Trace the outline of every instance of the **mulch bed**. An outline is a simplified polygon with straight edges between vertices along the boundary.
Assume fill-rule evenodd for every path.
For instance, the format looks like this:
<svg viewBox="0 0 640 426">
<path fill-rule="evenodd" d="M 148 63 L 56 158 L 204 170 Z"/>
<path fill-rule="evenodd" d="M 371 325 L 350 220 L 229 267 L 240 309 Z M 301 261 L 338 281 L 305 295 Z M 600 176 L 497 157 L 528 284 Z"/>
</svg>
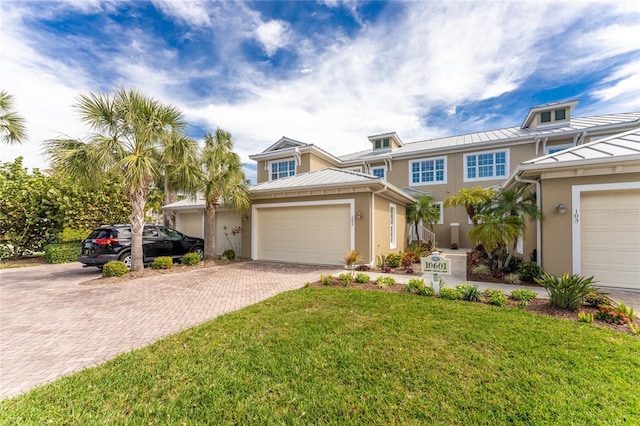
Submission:
<svg viewBox="0 0 640 426">
<path fill-rule="evenodd" d="M 551 317 L 573 321 L 578 321 L 578 312 L 583 311 L 595 315 L 599 310 L 595 307 L 584 305 L 577 311 L 571 311 L 557 308 L 551 305 L 548 299 L 537 298 L 528 303 L 526 310 L 530 312 Z M 333 284 L 326 285 L 319 281 L 311 282 L 308 287 L 317 288 L 324 288 L 328 287 L 335 288 L 356 289 L 408 294 L 404 291 L 405 285 L 399 284 L 392 286 L 379 287 L 376 282 L 361 283 L 353 282 L 348 286 L 344 286 L 342 282 L 334 278 Z M 593 325 L 628 334 L 633 335 L 628 325 L 609 324 L 603 321 L 593 320 Z M 517 309 L 515 300 L 510 298 L 507 307 Z"/>
</svg>

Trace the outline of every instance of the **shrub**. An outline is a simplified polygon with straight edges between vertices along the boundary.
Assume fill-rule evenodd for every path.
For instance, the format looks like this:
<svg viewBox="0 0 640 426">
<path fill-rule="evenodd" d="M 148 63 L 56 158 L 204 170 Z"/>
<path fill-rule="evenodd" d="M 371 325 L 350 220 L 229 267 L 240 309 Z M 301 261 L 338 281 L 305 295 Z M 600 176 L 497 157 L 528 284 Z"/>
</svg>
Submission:
<svg viewBox="0 0 640 426">
<path fill-rule="evenodd" d="M 421 289 L 425 287 L 424 279 L 420 279 L 414 278 L 409 280 L 408 284 L 406 285 L 405 290 L 410 293 L 419 294 Z"/>
<path fill-rule="evenodd" d="M 483 264 L 480 264 L 473 266 L 471 270 L 472 273 L 478 275 L 489 275 L 491 272 L 490 268 L 487 265 Z"/>
<path fill-rule="evenodd" d="M 502 307 L 506 305 L 508 303 L 508 299 L 505 292 L 502 290 L 493 290 L 490 297 L 488 298 L 488 302 L 493 305 Z"/>
<path fill-rule="evenodd" d="M 390 273 L 391 271 L 391 267 L 389 266 L 384 266 L 386 267 L 382 268 L 382 272 L 386 273 Z"/>
<path fill-rule="evenodd" d="M 504 272 L 509 273 L 518 273 L 524 262 L 525 262 L 523 258 L 519 256 L 514 256 L 511 260 L 508 266 L 504 271 Z"/>
<path fill-rule="evenodd" d="M 396 284 L 396 280 L 392 277 L 386 276 L 381 276 L 377 278 L 376 282 L 379 287 L 381 287 L 392 286 Z"/>
<path fill-rule="evenodd" d="M 527 308 L 529 302 L 525 300 L 520 300 L 516 302 L 516 307 L 520 309 L 526 309 L 526 306 Z"/>
<path fill-rule="evenodd" d="M 610 324 L 618 324 L 622 325 L 627 324 L 631 321 L 628 315 L 629 314 L 619 307 L 611 306 L 613 305 L 605 305 L 607 304 L 598 306 L 598 311 L 595 316 L 596 319 L 604 321 Z"/>
<path fill-rule="evenodd" d="M 462 298 L 462 294 L 459 290 L 452 288 L 441 288 L 440 291 L 440 295 L 442 299 L 455 300 L 461 300 Z"/>
<path fill-rule="evenodd" d="M 618 309 L 623 313 L 629 318 L 629 321 L 633 321 L 636 315 L 633 307 L 627 305 L 622 302 L 617 302 L 616 304 Z"/>
<path fill-rule="evenodd" d="M 629 325 L 629 327 L 633 335 L 637 336 L 640 335 L 640 325 L 634 325 L 634 324 L 630 322 Z"/>
<path fill-rule="evenodd" d="M 402 256 L 401 265 L 406 269 L 407 269 L 411 268 L 413 264 L 421 262 L 420 261 L 420 256 L 415 252 L 410 251 L 406 251 Z"/>
<path fill-rule="evenodd" d="M 610 304 L 613 302 L 606 295 L 606 293 L 600 292 L 591 292 L 585 296 L 584 303 L 594 307 L 605 304 Z"/>
<path fill-rule="evenodd" d="M 539 265 L 535 262 L 531 261 L 523 262 L 517 272 L 521 281 L 534 282 L 536 278 L 541 278 L 544 274 L 544 269 Z"/>
<path fill-rule="evenodd" d="M 126 274 L 129 270 L 125 263 L 121 261 L 110 261 L 103 266 L 102 273 L 103 277 L 118 277 Z"/>
<path fill-rule="evenodd" d="M 339 275 L 339 279 L 343 282 L 344 286 L 347 286 L 352 282 L 353 278 L 353 277 L 351 273 L 343 273 Z"/>
<path fill-rule="evenodd" d="M 199 255 L 195 253 L 188 253 L 183 256 L 182 260 L 182 264 L 190 266 L 197 265 L 201 260 Z"/>
<path fill-rule="evenodd" d="M 370 281 L 371 279 L 369 275 L 362 273 L 358 273 L 355 277 L 355 281 L 358 283 L 366 283 Z"/>
<path fill-rule="evenodd" d="M 59 232 L 56 237 L 57 237 L 58 241 L 63 242 L 61 243 L 68 242 L 78 242 L 86 238 L 89 232 L 85 230 L 74 229 L 70 228 L 64 228 L 63 231 Z"/>
<path fill-rule="evenodd" d="M 171 257 L 167 256 L 162 256 L 155 258 L 151 264 L 151 268 L 154 269 L 171 269 L 173 266 L 173 260 Z"/>
<path fill-rule="evenodd" d="M 224 249 L 222 256 L 222 260 L 234 260 L 236 255 L 235 251 L 232 249 L 226 249 L 225 251 Z"/>
<path fill-rule="evenodd" d="M 547 290 L 549 294 L 551 305 L 562 309 L 575 310 L 584 303 L 586 296 L 590 293 L 598 290 L 593 284 L 593 277 L 586 278 L 575 274 L 564 274 L 560 277 L 546 274 L 541 278 L 536 278 L 535 282 Z"/>
<path fill-rule="evenodd" d="M 594 315 L 590 313 L 582 311 L 581 310 L 578 314 L 579 321 L 581 322 L 588 323 L 592 323 L 594 319 Z"/>
<path fill-rule="evenodd" d="M 482 296 L 477 286 L 469 284 L 462 284 L 455 287 L 460 292 L 462 296 L 462 300 L 465 300 L 473 302 L 478 302 L 482 300 Z"/>
<path fill-rule="evenodd" d="M 357 271 L 369 271 L 370 269 L 371 268 L 367 265 L 357 265 L 355 269 Z"/>
<path fill-rule="evenodd" d="M 516 289 L 511 292 L 511 295 L 514 300 L 521 301 L 530 301 L 534 299 L 538 296 L 538 293 L 534 291 L 527 289 Z"/>
<path fill-rule="evenodd" d="M 402 255 L 398 253 L 399 254 L 392 254 L 394 253 L 387 255 L 386 260 L 387 266 L 392 268 L 396 268 L 400 266 L 402 259 Z"/>
<path fill-rule="evenodd" d="M 321 274 L 320 279 L 321 283 L 328 286 L 329 284 L 330 286 L 333 282 L 333 278 L 332 275 L 329 275 L 325 276 Z"/>
<path fill-rule="evenodd" d="M 516 285 L 521 283 L 521 281 L 518 274 L 514 273 L 508 273 L 504 278 L 507 283 L 512 284 L 516 284 Z"/>
<path fill-rule="evenodd" d="M 80 248 L 78 243 L 63 243 L 59 244 L 49 244 L 44 247 L 44 258 L 47 263 L 54 264 L 59 264 L 63 263 L 74 262 L 78 260 L 78 256 L 80 253 Z"/>
<path fill-rule="evenodd" d="M 345 263 L 346 267 L 352 271 L 354 270 L 356 263 L 362 261 L 362 258 L 358 250 L 349 250 L 343 260 L 343 263 Z"/>
<path fill-rule="evenodd" d="M 419 295 L 424 296 L 431 297 L 435 295 L 435 291 L 432 287 L 426 286 L 425 286 L 421 288 L 418 293 Z"/>
</svg>

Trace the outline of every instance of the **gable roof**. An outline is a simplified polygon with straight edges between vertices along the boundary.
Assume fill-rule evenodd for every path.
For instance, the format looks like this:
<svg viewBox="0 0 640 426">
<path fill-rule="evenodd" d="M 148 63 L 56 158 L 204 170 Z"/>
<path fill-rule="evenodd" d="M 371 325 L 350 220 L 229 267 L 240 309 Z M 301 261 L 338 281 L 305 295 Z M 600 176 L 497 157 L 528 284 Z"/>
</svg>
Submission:
<svg viewBox="0 0 640 426">
<path fill-rule="evenodd" d="M 304 143 L 284 136 L 272 145 L 262 152 L 265 153 L 285 149 L 289 148 L 304 147 L 312 145 L 310 144 Z"/>
<path fill-rule="evenodd" d="M 540 112 L 569 107 L 570 113 L 577 105 L 580 99 L 572 99 L 570 100 L 555 102 L 548 103 L 531 107 L 521 126 L 522 129 L 528 128 L 531 124 L 536 114 Z"/>
</svg>

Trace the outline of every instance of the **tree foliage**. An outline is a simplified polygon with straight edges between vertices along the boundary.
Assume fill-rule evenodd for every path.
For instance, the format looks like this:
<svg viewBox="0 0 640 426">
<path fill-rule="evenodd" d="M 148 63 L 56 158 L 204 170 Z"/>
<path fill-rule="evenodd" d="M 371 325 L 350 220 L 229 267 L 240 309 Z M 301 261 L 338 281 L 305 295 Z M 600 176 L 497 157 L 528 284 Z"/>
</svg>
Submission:
<svg viewBox="0 0 640 426">
<path fill-rule="evenodd" d="M 475 226 L 477 222 L 475 218 L 478 212 L 479 208 L 493 197 L 494 193 L 493 189 L 484 188 L 477 186 L 476 187 L 460 189 L 457 193 L 451 195 L 444 200 L 443 207 L 450 207 L 461 206 L 465 208 L 468 216 Z"/>
<path fill-rule="evenodd" d="M 7 144 L 21 143 L 27 136 L 27 133 L 24 118 L 14 111 L 14 101 L 13 96 L 3 89 L 0 93 L 0 135 L 3 142 Z"/>
<path fill-rule="evenodd" d="M 34 168 L 30 174 L 22 164 L 22 158 L 18 157 L 13 163 L 4 163 L 0 165 L 0 226 L 1 244 L 12 247 L 12 255 L 17 256 L 29 251 L 41 251 L 46 243 L 54 242 L 56 235 L 66 228 L 88 231 L 99 224 L 124 222 L 130 212 L 130 207 L 121 183 L 117 177 L 112 177 L 94 181 L 90 187 L 81 186 L 76 181 L 62 173 L 45 174 Z"/>
<path fill-rule="evenodd" d="M 407 222 L 415 227 L 415 232 L 418 239 L 418 244 L 420 241 L 419 224 L 429 224 L 432 232 L 433 230 L 433 225 L 439 221 L 440 215 L 440 208 L 435 204 L 435 200 L 427 194 L 422 194 L 417 200 L 415 204 L 407 206 L 406 211 L 406 218 Z"/>
</svg>

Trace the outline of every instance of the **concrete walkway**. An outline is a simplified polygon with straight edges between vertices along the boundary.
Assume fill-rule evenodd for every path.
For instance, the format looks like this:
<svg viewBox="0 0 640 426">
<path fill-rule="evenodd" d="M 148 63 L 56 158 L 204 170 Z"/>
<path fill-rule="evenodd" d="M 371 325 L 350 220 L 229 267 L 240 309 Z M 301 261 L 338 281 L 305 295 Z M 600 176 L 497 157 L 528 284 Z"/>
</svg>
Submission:
<svg viewBox="0 0 640 426">
<path fill-rule="evenodd" d="M 117 284 L 83 285 L 78 283 L 101 276 L 96 268 L 82 268 L 79 264 L 53 265 L 0 270 L 0 399 L 13 396 L 60 377 L 104 362 L 120 354 L 149 344 L 165 336 L 201 323 L 225 313 L 259 302 L 284 291 L 300 288 L 308 281 L 317 281 L 321 273 L 331 273 L 322 267 L 287 265 L 256 262 L 244 262 L 186 272 L 138 279 Z"/>
</svg>

